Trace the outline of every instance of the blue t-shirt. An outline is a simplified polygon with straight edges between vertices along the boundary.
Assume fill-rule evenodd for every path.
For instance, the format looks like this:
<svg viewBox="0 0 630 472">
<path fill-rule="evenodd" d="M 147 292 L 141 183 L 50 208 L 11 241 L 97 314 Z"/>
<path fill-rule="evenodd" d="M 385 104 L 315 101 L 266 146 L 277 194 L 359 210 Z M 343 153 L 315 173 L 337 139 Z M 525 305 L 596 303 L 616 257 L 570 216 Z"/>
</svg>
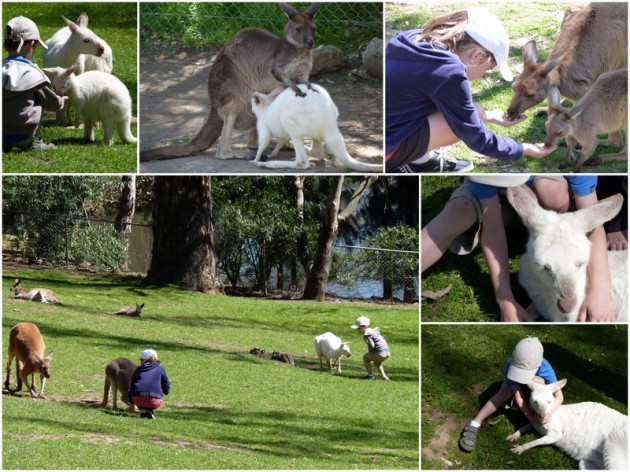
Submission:
<svg viewBox="0 0 630 472">
<path fill-rule="evenodd" d="M 542 364 L 536 372 L 535 375 L 541 378 L 545 381 L 545 384 L 549 384 L 557 382 L 557 378 L 555 373 L 553 369 L 547 360 L 543 358 Z M 516 385 L 517 383 L 507 378 L 508 371 L 511 364 L 512 358 L 510 358 L 506 364 L 505 370 L 506 380 L 509 385 Z"/>
<path fill-rule="evenodd" d="M 595 191 L 597 186 L 597 176 L 591 175 L 586 176 L 580 175 L 564 175 L 574 196 L 584 196 L 589 195 Z M 473 193 L 478 199 L 487 199 L 496 196 L 500 188 L 495 186 L 469 181 L 468 182 Z M 526 183 L 531 186 L 535 178 L 531 176 Z"/>
<path fill-rule="evenodd" d="M 487 128 L 477 113 L 474 105 L 466 68 L 457 55 L 448 49 L 422 41 L 416 44 L 415 40 L 422 30 L 412 30 L 399 33 L 386 44 L 386 102 L 385 106 L 386 124 L 386 153 L 390 154 L 403 141 L 425 125 L 429 115 L 437 111 L 443 115 L 455 135 L 472 150 L 489 157 L 500 159 L 519 159 L 523 154 L 523 145 L 512 140 L 498 135 Z"/>
</svg>

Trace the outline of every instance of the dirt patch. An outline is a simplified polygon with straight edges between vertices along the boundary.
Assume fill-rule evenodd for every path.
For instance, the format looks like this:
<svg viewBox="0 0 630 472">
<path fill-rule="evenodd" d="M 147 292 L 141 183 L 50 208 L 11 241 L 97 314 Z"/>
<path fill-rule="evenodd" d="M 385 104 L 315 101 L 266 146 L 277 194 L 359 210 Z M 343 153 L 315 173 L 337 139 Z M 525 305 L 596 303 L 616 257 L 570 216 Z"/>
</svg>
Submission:
<svg viewBox="0 0 630 472">
<path fill-rule="evenodd" d="M 448 459 L 448 456 L 452 454 L 453 450 L 453 442 L 452 435 L 453 431 L 458 430 L 462 426 L 458 423 L 456 415 L 451 414 L 435 412 L 431 417 L 431 421 L 439 423 L 436 427 L 435 433 L 427 445 L 422 447 L 422 453 L 430 460 L 441 460 Z"/>
<path fill-rule="evenodd" d="M 141 149 L 148 149 L 169 144 L 175 141 L 188 142 L 201 127 L 209 110 L 207 90 L 207 77 L 214 50 L 207 53 L 184 51 L 175 56 L 142 61 L 140 75 L 140 101 L 139 108 Z M 350 155 L 364 162 L 381 164 L 383 153 L 383 82 L 359 77 L 350 70 L 346 69 L 339 72 L 312 77 L 312 81 L 326 88 L 339 109 L 339 126 Z M 233 136 L 233 145 L 235 152 L 242 159 L 220 160 L 215 158 L 216 144 L 199 156 L 160 161 L 141 163 L 141 173 L 270 173 L 269 169 L 259 168 L 250 161 L 256 152 L 247 149 L 248 132 Z M 299 173 L 338 173 L 344 170 L 334 167 L 329 158 L 322 162 L 311 160 L 311 168 Z M 281 151 L 277 159 L 290 160 L 294 159 L 294 151 Z M 274 173 L 295 173 L 295 169 L 276 169 Z"/>
<path fill-rule="evenodd" d="M 245 451 L 246 449 L 238 447 L 225 446 L 205 441 L 197 441 L 177 439 L 170 439 L 159 437 L 150 438 L 154 444 L 167 447 L 176 448 L 196 449 L 213 450 L 226 450 Z"/>
</svg>

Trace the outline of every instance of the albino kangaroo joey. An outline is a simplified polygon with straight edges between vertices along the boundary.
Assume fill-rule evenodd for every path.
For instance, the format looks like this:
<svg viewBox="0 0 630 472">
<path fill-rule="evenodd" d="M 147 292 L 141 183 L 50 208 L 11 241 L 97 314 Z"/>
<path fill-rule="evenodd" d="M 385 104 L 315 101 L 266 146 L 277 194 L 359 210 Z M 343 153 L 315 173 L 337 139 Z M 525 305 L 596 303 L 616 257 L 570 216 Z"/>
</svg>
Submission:
<svg viewBox="0 0 630 472">
<path fill-rule="evenodd" d="M 304 96 L 297 96 L 292 89 L 276 90 L 269 94 L 253 93 L 251 101 L 252 109 L 257 118 L 258 150 L 254 161 L 258 166 L 275 169 L 280 168 L 309 169 L 310 163 L 303 141 L 305 137 L 312 137 L 312 147 L 310 151 L 315 157 L 324 158 L 323 143 L 333 156 L 335 165 L 339 167 L 348 167 L 356 171 L 382 172 L 382 165 L 359 162 L 348 154 L 344 141 L 337 124 L 338 110 L 328 93 L 322 86 L 312 84 L 310 89 L 305 85 L 301 84 L 297 86 L 302 90 Z M 273 135 L 278 139 L 278 144 L 270 156 L 275 156 L 283 145 L 290 139 L 293 143 L 296 156 L 294 161 L 263 161 L 262 156 Z"/>
<path fill-rule="evenodd" d="M 94 124 L 99 121 L 103 123 L 104 139 L 104 145 L 113 145 L 113 131 L 115 126 L 121 140 L 125 143 L 136 143 L 137 139 L 131 134 L 132 102 L 128 89 L 119 79 L 112 75 L 101 71 L 88 71 L 76 77 L 73 73 L 79 65 L 75 64 L 68 69 L 58 68 L 48 68 L 42 69 L 50 79 L 56 92 L 61 95 L 67 95 L 71 104 L 84 119 L 84 138 L 86 142 L 94 142 Z"/>
</svg>

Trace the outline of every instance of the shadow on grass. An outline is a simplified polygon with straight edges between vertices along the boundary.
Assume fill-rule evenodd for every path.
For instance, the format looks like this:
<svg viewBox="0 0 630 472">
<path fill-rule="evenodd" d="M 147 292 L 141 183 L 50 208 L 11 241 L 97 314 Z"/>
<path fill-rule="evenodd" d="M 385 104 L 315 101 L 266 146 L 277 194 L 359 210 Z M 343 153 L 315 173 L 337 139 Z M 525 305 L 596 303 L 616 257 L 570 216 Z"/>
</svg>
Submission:
<svg viewBox="0 0 630 472">
<path fill-rule="evenodd" d="M 89 420 L 53 419 L 42 417 L 37 419 L 38 429 L 54 431 L 73 431 L 80 434 L 92 435 L 101 432 L 108 436 L 132 439 L 143 443 L 148 440 L 169 446 L 177 445 L 178 441 L 193 441 L 201 443 L 211 443 L 228 448 L 237 447 L 274 456 L 291 458 L 320 456 L 329 460 L 338 457 L 360 464 L 367 445 L 373 444 L 374 432 L 374 419 L 369 417 L 353 418 L 321 415 L 305 411 L 298 414 L 274 410 L 270 408 L 244 412 L 208 406 L 176 406 L 167 404 L 156 412 L 161 427 L 157 430 L 153 427 L 155 423 L 144 420 L 135 415 L 104 410 L 102 414 L 119 417 L 128 416 L 129 422 L 98 425 Z M 380 447 L 374 448 L 374 454 L 383 460 L 405 461 L 404 455 L 417 454 L 418 428 L 397 427 L 393 424 L 380 424 L 379 435 L 397 443 L 406 445 L 401 449 Z M 3 418 L 5 424 L 16 423 L 25 419 L 8 411 Z M 85 408 L 76 403 L 62 402 L 79 413 Z M 199 428 L 199 423 L 206 423 L 208 427 Z M 144 433 L 145 428 L 150 427 L 151 433 Z"/>
</svg>

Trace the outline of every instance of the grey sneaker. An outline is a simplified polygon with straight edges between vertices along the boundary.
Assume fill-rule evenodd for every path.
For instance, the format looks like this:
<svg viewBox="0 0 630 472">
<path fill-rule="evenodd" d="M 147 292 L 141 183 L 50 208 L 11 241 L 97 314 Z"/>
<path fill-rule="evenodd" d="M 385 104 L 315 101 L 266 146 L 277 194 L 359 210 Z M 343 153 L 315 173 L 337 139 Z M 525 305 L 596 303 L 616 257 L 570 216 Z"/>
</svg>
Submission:
<svg viewBox="0 0 630 472">
<path fill-rule="evenodd" d="M 420 164 L 418 163 L 410 163 L 403 166 L 398 169 L 398 173 L 466 173 L 470 172 L 474 169 L 474 165 L 469 161 L 452 158 L 441 151 L 431 151 L 429 154 L 429 160 Z"/>
<path fill-rule="evenodd" d="M 24 149 L 28 149 L 42 151 L 54 149 L 56 149 L 56 146 L 54 144 L 50 143 L 39 137 L 36 137 L 30 147 Z"/>
</svg>

